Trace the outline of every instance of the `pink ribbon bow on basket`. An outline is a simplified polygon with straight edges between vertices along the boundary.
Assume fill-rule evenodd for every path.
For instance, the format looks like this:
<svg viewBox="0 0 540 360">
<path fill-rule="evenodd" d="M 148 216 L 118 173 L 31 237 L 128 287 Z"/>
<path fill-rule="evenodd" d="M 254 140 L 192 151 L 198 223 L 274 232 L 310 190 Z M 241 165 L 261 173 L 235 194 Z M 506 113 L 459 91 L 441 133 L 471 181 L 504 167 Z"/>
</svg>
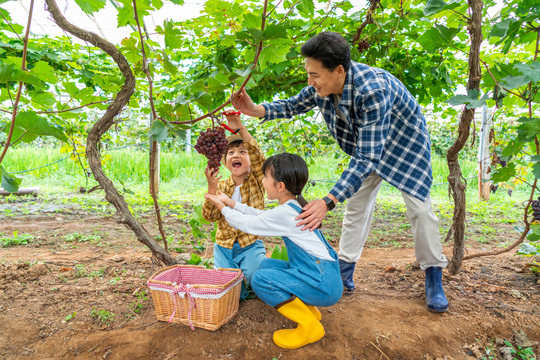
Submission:
<svg viewBox="0 0 540 360">
<path fill-rule="evenodd" d="M 191 312 L 192 308 L 195 308 L 195 302 L 190 292 L 194 289 L 191 286 L 182 284 L 180 284 L 175 286 L 171 294 L 173 298 L 174 304 L 174 308 L 173 312 L 168 321 L 170 323 L 173 319 L 177 309 L 177 304 L 176 297 L 175 295 L 181 292 L 185 292 L 184 296 L 187 295 L 190 303 L 188 311 L 188 322 L 191 329 L 191 330 L 195 330 L 193 325 L 191 321 Z"/>
</svg>

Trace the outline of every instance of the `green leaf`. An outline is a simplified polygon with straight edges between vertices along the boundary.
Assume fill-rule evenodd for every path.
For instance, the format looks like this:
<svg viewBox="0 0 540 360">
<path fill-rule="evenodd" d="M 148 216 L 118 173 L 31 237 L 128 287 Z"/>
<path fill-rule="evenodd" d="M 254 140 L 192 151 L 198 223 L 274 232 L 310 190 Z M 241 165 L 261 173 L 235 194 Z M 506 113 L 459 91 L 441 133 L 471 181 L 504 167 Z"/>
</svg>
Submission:
<svg viewBox="0 0 540 360">
<path fill-rule="evenodd" d="M 536 179 L 540 179 L 540 163 L 535 163 L 533 166 L 533 173 Z"/>
<path fill-rule="evenodd" d="M 531 64 L 517 64 L 515 65 L 518 70 L 531 81 L 534 82 L 539 82 L 540 80 L 540 62 L 536 61 Z"/>
<path fill-rule="evenodd" d="M 251 67 L 252 66 L 246 66 L 246 67 L 242 69 L 238 69 L 234 70 L 233 74 L 230 75 L 228 79 L 228 80 L 232 81 L 240 77 L 244 77 L 250 74 L 252 70 Z"/>
<path fill-rule="evenodd" d="M 0 62 L 0 83 L 4 84 L 9 81 L 14 69 L 14 64 L 1 64 Z"/>
<path fill-rule="evenodd" d="M 536 241 L 540 240 L 540 234 L 534 233 L 536 232 L 532 232 L 528 234 L 527 239 L 530 241 Z M 533 226 L 537 226 L 539 225 L 531 224 L 531 229 L 532 227 Z"/>
<path fill-rule="evenodd" d="M 452 9 L 458 6 L 459 6 L 459 0 L 450 0 L 447 4 L 445 1 L 441 0 L 428 0 L 425 7 L 423 12 L 425 16 L 430 16 L 438 13 L 444 10 Z"/>
<path fill-rule="evenodd" d="M 478 99 L 478 95 L 479 93 L 477 89 L 473 89 L 468 91 L 468 95 L 457 95 L 447 100 L 446 102 L 453 106 L 461 105 L 466 103 L 466 108 L 469 109 L 476 108 L 481 106 L 486 105 L 486 101 L 490 95 L 486 93 L 481 99 Z"/>
<path fill-rule="evenodd" d="M 183 43 L 182 33 L 179 29 L 175 27 L 173 21 L 165 21 L 164 26 L 164 35 L 165 47 L 169 49 L 179 49 L 182 47 Z"/>
<path fill-rule="evenodd" d="M 151 142 L 152 141 L 156 141 L 161 142 L 168 138 L 168 129 L 166 125 L 163 121 L 159 120 L 155 120 L 152 124 L 152 125 L 151 129 L 149 133 Z"/>
<path fill-rule="evenodd" d="M 520 75 L 516 76 L 508 76 L 502 79 L 502 81 L 505 85 L 503 86 L 509 90 L 514 89 L 527 84 L 531 81 L 528 76 L 523 75 Z"/>
<path fill-rule="evenodd" d="M 448 103 L 453 106 L 456 106 L 464 104 L 471 100 L 468 95 L 456 95 L 446 101 Z"/>
<path fill-rule="evenodd" d="M 453 28 L 448 28 L 440 24 L 436 24 L 435 27 L 431 28 L 418 38 L 418 42 L 428 51 L 432 52 L 437 50 L 441 48 L 453 47 L 454 43 L 453 39 L 455 35 L 459 33 L 459 29 Z"/>
<path fill-rule="evenodd" d="M 31 92 L 30 94 L 32 101 L 40 105 L 46 106 L 50 106 L 56 103 L 56 99 L 51 93 L 45 92 Z"/>
<path fill-rule="evenodd" d="M 204 92 L 200 91 L 195 94 L 194 100 L 202 109 L 206 109 L 212 106 L 213 103 L 213 99 L 211 94 Z"/>
<path fill-rule="evenodd" d="M 305 17 L 310 17 L 313 15 L 315 7 L 314 4 L 313 0 L 300 0 L 299 5 L 298 3 L 297 8 L 300 14 L 301 15 Z"/>
<path fill-rule="evenodd" d="M 75 0 L 75 1 L 84 12 L 88 14 L 91 14 L 98 11 L 104 7 L 106 3 L 106 0 Z"/>
<path fill-rule="evenodd" d="M 509 180 L 515 176 L 516 175 L 516 171 L 515 164 L 511 161 L 506 167 L 497 169 L 492 172 L 491 177 L 493 182 L 496 183 L 502 182 L 503 183 Z"/>
<path fill-rule="evenodd" d="M 519 124 L 517 127 L 517 135 L 518 133 L 517 139 L 523 142 L 533 141 L 535 137 L 540 131 L 540 118 L 532 118 L 522 117 L 518 119 Z"/>
<path fill-rule="evenodd" d="M 277 25 L 270 25 L 264 30 L 263 34 L 264 38 L 265 39 L 286 38 L 287 38 L 287 29 L 285 26 Z"/>
<path fill-rule="evenodd" d="M 525 143 L 521 141 L 511 140 L 502 151 L 501 154 L 504 157 L 510 157 L 519 153 L 523 147 L 524 147 Z"/>
<path fill-rule="evenodd" d="M 172 102 L 177 104 L 182 105 L 186 104 L 190 102 L 190 100 L 186 98 L 183 94 L 179 94 Z"/>
<path fill-rule="evenodd" d="M 254 43 L 257 43 L 264 40 L 263 32 L 259 29 L 255 28 L 247 28 L 247 32 L 251 35 L 251 38 Z"/>
<path fill-rule="evenodd" d="M 275 40 L 270 42 L 267 47 L 265 47 L 261 53 L 259 61 L 260 61 L 261 69 L 267 68 L 266 67 L 271 64 L 275 64 L 287 61 L 287 54 L 289 53 L 291 44 L 288 40 L 283 40 Z"/>
<path fill-rule="evenodd" d="M 63 129 L 59 128 L 48 123 L 47 119 L 39 116 L 34 111 L 28 111 L 17 114 L 13 136 L 14 141 L 18 140 L 20 137 L 22 142 L 30 143 L 38 137 L 41 136 L 53 136 L 59 140 L 67 143 L 68 139 L 64 133 Z"/>
<path fill-rule="evenodd" d="M 532 244 L 526 243 L 522 243 L 517 253 L 521 255 L 535 255 L 538 253 L 539 249 L 535 246 Z"/>
<path fill-rule="evenodd" d="M 75 83 L 68 81 L 66 81 L 62 83 L 64 87 L 64 89 L 71 97 L 75 97 L 78 92 L 79 92 L 79 88 L 75 85 Z"/>
<path fill-rule="evenodd" d="M 168 74 L 176 75 L 178 74 L 178 70 L 177 66 L 170 61 L 169 58 L 165 52 L 166 51 L 162 51 L 162 54 L 163 66 L 166 72 L 170 73 Z"/>
<path fill-rule="evenodd" d="M 516 20 L 510 19 L 506 19 L 502 21 L 495 24 L 491 30 L 489 37 L 499 37 L 504 38 L 509 28 L 509 25 L 515 21 Z"/>
<path fill-rule="evenodd" d="M 17 192 L 22 181 L 22 179 L 16 177 L 16 176 L 9 174 L 1 165 L 0 168 L 1 182 L 0 184 L 4 190 L 8 192 L 13 193 Z"/>
</svg>

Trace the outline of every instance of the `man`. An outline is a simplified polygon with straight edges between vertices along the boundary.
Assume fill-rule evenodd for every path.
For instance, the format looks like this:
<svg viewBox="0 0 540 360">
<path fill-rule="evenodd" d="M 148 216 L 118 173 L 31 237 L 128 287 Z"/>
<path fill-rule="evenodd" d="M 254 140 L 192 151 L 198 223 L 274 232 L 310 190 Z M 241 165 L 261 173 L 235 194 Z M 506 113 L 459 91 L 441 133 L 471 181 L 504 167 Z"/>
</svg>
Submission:
<svg viewBox="0 0 540 360">
<path fill-rule="evenodd" d="M 308 40 L 301 48 L 308 77 L 308 86 L 290 99 L 255 105 L 245 90 L 235 95 L 232 104 L 244 114 L 264 118 L 264 122 L 276 118 L 290 118 L 295 115 L 307 112 L 318 106 L 331 134 L 335 138 L 342 150 L 352 157 L 350 163 L 328 195 L 321 199 L 313 200 L 304 207 L 304 212 L 298 216 L 299 224 L 304 229 L 314 230 L 320 225 L 327 212 L 332 210 L 338 201 L 342 202 L 347 199 L 339 251 L 341 273 L 345 291 L 350 293 L 355 290 L 353 275 L 355 264 L 359 259 L 370 228 L 377 194 L 383 179 L 400 190 L 407 208 L 407 214 L 414 233 L 416 258 L 425 274 L 426 307 L 432 312 L 447 312 L 448 303 L 442 287 L 442 270 L 448 263 L 442 252 L 437 216 L 433 213 L 430 196 L 432 180 L 430 141 L 425 120 L 418 103 L 401 82 L 386 71 L 351 61 L 349 45 L 341 35 L 333 32 L 323 32 Z"/>
</svg>

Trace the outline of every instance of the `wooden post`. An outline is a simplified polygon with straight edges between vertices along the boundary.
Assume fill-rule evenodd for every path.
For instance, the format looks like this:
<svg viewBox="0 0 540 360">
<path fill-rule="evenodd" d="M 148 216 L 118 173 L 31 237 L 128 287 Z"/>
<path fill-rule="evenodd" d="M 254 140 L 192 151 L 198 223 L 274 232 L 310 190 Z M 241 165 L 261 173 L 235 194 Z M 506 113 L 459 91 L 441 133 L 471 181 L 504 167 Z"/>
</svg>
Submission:
<svg viewBox="0 0 540 360">
<path fill-rule="evenodd" d="M 158 141 L 152 141 L 150 148 L 150 162 L 149 167 L 150 175 L 149 173 L 150 183 L 150 194 L 152 194 L 152 183 L 154 187 L 154 191 L 156 195 L 159 193 L 160 175 L 160 145 Z"/>
<path fill-rule="evenodd" d="M 482 123 L 480 137 L 480 142 L 478 152 L 478 185 L 479 197 L 481 200 L 488 201 L 490 196 L 491 184 L 489 172 L 491 171 L 491 159 L 489 147 L 490 147 L 490 139 L 489 141 L 492 125 L 492 120 L 489 114 L 489 109 L 484 105 L 482 109 Z"/>
</svg>

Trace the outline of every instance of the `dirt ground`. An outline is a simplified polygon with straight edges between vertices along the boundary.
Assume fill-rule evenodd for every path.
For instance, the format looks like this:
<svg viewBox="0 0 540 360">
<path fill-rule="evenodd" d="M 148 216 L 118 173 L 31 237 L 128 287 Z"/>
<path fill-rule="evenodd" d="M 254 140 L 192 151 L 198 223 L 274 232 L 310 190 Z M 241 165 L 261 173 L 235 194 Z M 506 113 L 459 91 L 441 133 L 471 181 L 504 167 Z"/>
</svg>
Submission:
<svg viewBox="0 0 540 360">
<path fill-rule="evenodd" d="M 424 274 L 414 264 L 414 248 L 410 235 L 398 229 L 404 221 L 402 213 L 396 223 L 379 211 L 374 218 L 374 229 L 355 272 L 356 294 L 344 297 L 334 306 L 321 309 L 326 336 L 316 343 L 294 350 L 281 349 L 271 341 L 274 330 L 294 326 L 274 309 L 257 299 L 240 302 L 238 315 L 215 332 L 197 328 L 193 331 L 186 325 L 157 321 L 152 300 L 145 283 L 160 267 L 152 263 L 150 251 L 137 241 L 131 231 L 115 222 L 114 216 L 71 208 L 42 208 L 37 211 L 28 211 L 35 203 L 20 202 L 8 204 L 0 198 L 0 237 L 32 235 L 27 244 L 0 248 L 0 359 L 309 359 L 447 359 L 504 358 L 504 340 L 508 340 L 516 350 L 529 347 L 538 355 L 540 351 L 540 289 L 538 277 L 527 269 L 527 260 L 512 253 L 466 261 L 459 275 L 451 276 L 445 270 L 443 282 L 450 304 L 449 312 L 444 314 L 429 313 L 424 306 Z M 505 238 L 516 236 L 510 225 L 502 225 L 491 233 L 491 241 L 484 243 L 470 241 L 468 252 L 494 248 Z M 325 231 L 337 250 L 340 226 L 339 210 L 328 222 Z M 167 230 L 180 235 L 188 228 L 186 221 L 168 214 L 164 219 Z M 148 214 L 140 219 L 150 231 L 155 232 L 154 220 Z M 266 239 L 270 251 L 279 239 Z M 445 255 L 451 256 L 452 247 L 450 243 L 444 246 Z"/>
</svg>

